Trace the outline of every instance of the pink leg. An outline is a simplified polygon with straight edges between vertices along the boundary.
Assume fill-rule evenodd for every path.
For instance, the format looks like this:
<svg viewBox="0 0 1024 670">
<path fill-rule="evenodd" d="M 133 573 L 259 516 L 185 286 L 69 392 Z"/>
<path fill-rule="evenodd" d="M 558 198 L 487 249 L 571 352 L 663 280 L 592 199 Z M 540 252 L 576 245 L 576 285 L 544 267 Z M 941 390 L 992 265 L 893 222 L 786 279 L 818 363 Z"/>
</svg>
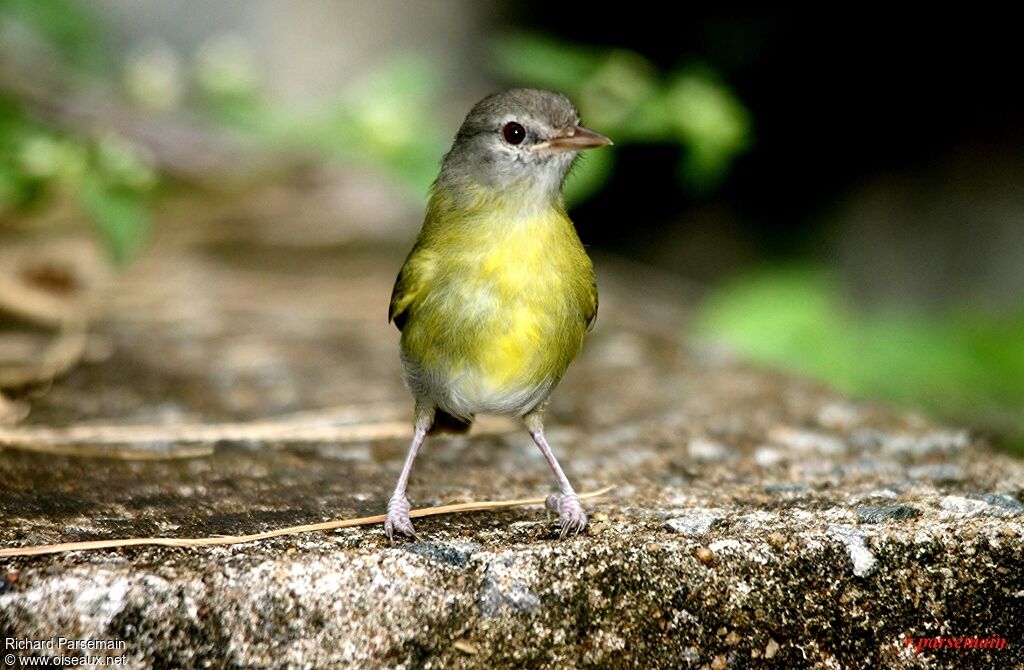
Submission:
<svg viewBox="0 0 1024 670">
<path fill-rule="evenodd" d="M 412 524 L 409 514 L 410 506 L 406 496 L 407 485 L 412 466 L 418 452 L 433 422 L 434 414 L 434 408 L 427 409 L 418 406 L 416 410 L 415 431 L 405 462 L 394 491 L 388 503 L 387 510 L 387 516 L 384 526 L 384 530 L 389 540 L 393 540 L 395 532 L 410 537 L 419 539 Z"/>
<path fill-rule="evenodd" d="M 577 534 L 585 528 L 587 523 L 587 516 L 578 497 L 555 457 L 544 436 L 542 419 L 539 413 L 531 413 L 524 418 L 528 429 L 535 442 L 547 461 L 557 480 L 560 491 L 560 495 L 549 495 L 546 501 L 547 508 L 559 514 L 561 529 L 560 537 L 564 538 L 568 535 Z"/>
</svg>

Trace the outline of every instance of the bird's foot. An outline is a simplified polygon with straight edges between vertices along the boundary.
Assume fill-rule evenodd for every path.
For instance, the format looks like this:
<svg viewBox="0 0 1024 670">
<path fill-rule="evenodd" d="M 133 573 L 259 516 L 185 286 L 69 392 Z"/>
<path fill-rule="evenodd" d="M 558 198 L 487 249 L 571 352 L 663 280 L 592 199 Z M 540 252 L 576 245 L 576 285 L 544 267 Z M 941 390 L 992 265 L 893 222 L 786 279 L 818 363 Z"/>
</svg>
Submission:
<svg viewBox="0 0 1024 670">
<path fill-rule="evenodd" d="M 412 524 L 410 516 L 410 506 L 407 499 L 404 495 L 396 494 L 391 497 L 388 503 L 386 520 L 384 524 L 384 531 L 389 540 L 393 540 L 396 533 L 400 535 L 414 538 L 418 540 L 419 538 Z"/>
<path fill-rule="evenodd" d="M 587 523 L 587 516 L 578 497 L 574 492 L 560 495 L 553 494 L 548 496 L 545 503 L 548 510 L 559 515 L 560 523 L 560 538 L 564 538 L 570 535 L 575 535 L 583 531 Z"/>
</svg>

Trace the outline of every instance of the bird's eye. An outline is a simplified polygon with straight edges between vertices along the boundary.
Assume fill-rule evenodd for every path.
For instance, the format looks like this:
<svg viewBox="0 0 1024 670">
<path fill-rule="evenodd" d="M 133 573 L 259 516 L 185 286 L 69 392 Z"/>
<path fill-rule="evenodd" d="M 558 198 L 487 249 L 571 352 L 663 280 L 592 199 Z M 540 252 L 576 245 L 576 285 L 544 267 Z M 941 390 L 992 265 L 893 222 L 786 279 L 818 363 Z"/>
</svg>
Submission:
<svg viewBox="0 0 1024 670">
<path fill-rule="evenodd" d="M 509 144 L 516 145 L 522 143 L 526 136 L 526 130 L 522 125 L 514 121 L 507 123 L 503 128 L 503 135 L 505 139 Z"/>
</svg>

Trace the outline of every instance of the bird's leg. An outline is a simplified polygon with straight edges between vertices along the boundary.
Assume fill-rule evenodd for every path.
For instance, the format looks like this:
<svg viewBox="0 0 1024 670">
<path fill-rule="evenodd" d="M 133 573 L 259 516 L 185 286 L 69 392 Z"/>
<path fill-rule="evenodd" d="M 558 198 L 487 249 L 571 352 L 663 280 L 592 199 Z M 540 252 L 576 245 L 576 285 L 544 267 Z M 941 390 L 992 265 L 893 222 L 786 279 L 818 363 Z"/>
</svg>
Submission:
<svg viewBox="0 0 1024 670">
<path fill-rule="evenodd" d="M 562 538 L 570 534 L 577 534 L 583 530 L 587 523 L 587 516 L 578 497 L 555 457 L 543 434 L 543 424 L 541 415 L 538 411 L 524 416 L 526 425 L 536 444 L 546 459 L 558 482 L 560 494 L 547 496 L 546 507 L 559 515 L 561 530 L 560 534 Z"/>
<path fill-rule="evenodd" d="M 415 422 L 415 432 L 405 462 L 394 491 L 387 505 L 387 515 L 384 527 L 385 534 L 391 540 L 396 532 L 400 534 L 418 539 L 410 518 L 410 506 L 406 496 L 407 485 L 412 466 L 418 451 L 424 440 L 433 422 L 434 416 L 434 408 L 422 406 L 418 404 L 416 409 Z"/>
</svg>

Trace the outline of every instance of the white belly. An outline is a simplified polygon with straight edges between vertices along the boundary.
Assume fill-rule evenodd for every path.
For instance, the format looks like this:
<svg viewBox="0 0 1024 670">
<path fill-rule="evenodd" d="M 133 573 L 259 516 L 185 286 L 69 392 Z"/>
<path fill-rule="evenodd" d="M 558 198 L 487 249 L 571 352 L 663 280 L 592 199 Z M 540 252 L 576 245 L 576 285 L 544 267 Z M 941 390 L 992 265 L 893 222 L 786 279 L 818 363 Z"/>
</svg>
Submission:
<svg viewBox="0 0 1024 670">
<path fill-rule="evenodd" d="M 510 388 L 496 385 L 492 377 L 479 370 L 466 370 L 447 374 L 425 370 L 410 360 L 404 360 L 406 382 L 417 399 L 429 401 L 446 412 L 461 419 L 470 420 L 477 414 L 499 414 L 520 416 L 536 409 L 544 402 L 552 390 L 554 382 L 549 380 L 536 384 Z"/>
</svg>

